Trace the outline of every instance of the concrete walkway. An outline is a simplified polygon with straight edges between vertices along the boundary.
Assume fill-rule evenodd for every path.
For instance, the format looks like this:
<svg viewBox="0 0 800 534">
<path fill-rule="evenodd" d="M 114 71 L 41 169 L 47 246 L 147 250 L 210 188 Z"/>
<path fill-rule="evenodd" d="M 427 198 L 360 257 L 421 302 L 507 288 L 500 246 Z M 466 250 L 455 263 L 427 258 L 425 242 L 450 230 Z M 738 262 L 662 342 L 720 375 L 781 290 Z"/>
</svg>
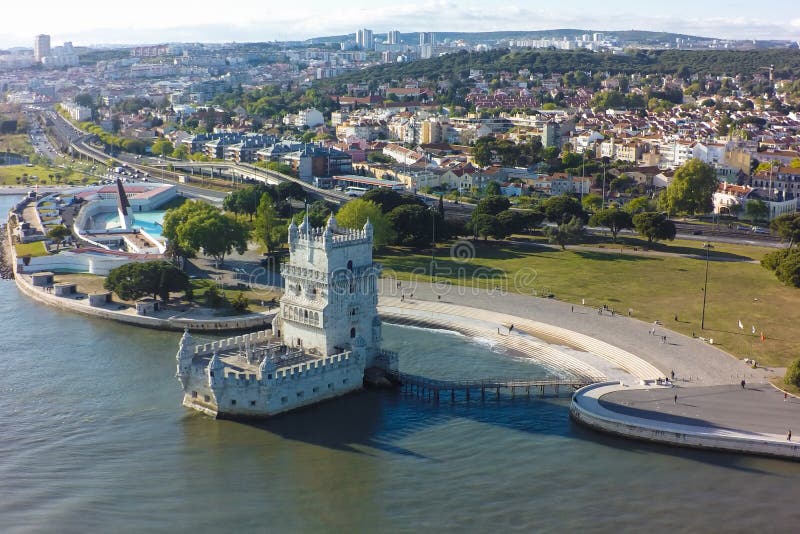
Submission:
<svg viewBox="0 0 800 534">
<path fill-rule="evenodd" d="M 424 301 L 455 305 L 520 317 L 526 320 L 555 326 L 599 340 L 640 358 L 659 370 L 658 376 L 667 377 L 674 371 L 677 382 L 686 386 L 716 385 L 738 383 L 742 378 L 752 383 L 765 383 L 778 374 L 775 370 L 765 368 L 751 369 L 749 365 L 702 341 L 670 331 L 661 326 L 619 314 L 612 315 L 608 310 L 599 315 L 598 309 L 562 302 L 552 299 L 534 297 L 512 293 L 444 284 L 435 284 L 381 279 L 379 303 L 397 302 L 386 299 L 401 299 L 407 304 Z M 664 324 L 674 319 L 665 315 Z M 668 337 L 666 343 L 661 343 L 664 335 Z M 655 336 L 648 333 L 655 327 Z"/>
<path fill-rule="evenodd" d="M 675 445 L 715 449 L 800 459 L 800 400 L 776 390 L 767 382 L 781 373 L 765 368 L 755 369 L 707 343 L 672 332 L 658 325 L 655 336 L 649 332 L 655 325 L 629 317 L 548 299 L 454 286 L 406 282 L 383 279 L 378 309 L 388 313 L 483 327 L 484 331 L 505 327 L 507 338 L 511 320 L 515 330 L 522 329 L 553 343 L 552 332 L 571 331 L 580 335 L 567 338 L 564 344 L 590 351 L 625 369 L 632 376 L 641 377 L 646 367 L 637 367 L 637 359 L 658 370 L 658 376 L 669 376 L 675 371 L 675 380 L 668 386 L 633 386 L 629 383 L 594 384 L 576 393 L 569 411 L 576 421 L 599 430 L 627 437 Z M 595 350 L 607 346 L 618 349 L 617 358 L 611 353 Z M 599 343 L 580 346 L 584 338 L 596 339 Z M 798 434 L 787 440 L 789 429 Z M 569 353 L 581 360 L 582 353 Z M 662 335 L 667 335 L 667 343 L 661 343 Z M 742 389 L 740 380 L 745 380 L 746 388 Z"/>
<path fill-rule="evenodd" d="M 617 383 L 591 385 L 580 390 L 574 395 L 570 408 L 571 415 L 577 422 L 601 431 L 625 437 L 673 445 L 800 459 L 800 437 L 788 433 L 800 428 L 800 400 L 783 394 L 769 386 L 711 386 L 696 388 L 664 387 L 628 388 Z"/>
</svg>

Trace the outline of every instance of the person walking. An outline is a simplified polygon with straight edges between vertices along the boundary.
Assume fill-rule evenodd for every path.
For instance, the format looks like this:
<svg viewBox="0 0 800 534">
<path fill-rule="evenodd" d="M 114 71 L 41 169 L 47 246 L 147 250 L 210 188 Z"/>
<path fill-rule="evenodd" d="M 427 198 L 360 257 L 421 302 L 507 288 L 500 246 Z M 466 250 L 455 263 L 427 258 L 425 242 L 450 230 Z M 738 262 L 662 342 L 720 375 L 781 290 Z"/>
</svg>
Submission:
<svg viewBox="0 0 800 534">
<path fill-rule="evenodd" d="M 674 403 L 676 406 L 678 397 L 677 393 L 674 396 Z"/>
<path fill-rule="evenodd" d="M 788 431 L 787 437 L 787 441 L 791 441 L 792 433 L 790 428 Z"/>
</svg>

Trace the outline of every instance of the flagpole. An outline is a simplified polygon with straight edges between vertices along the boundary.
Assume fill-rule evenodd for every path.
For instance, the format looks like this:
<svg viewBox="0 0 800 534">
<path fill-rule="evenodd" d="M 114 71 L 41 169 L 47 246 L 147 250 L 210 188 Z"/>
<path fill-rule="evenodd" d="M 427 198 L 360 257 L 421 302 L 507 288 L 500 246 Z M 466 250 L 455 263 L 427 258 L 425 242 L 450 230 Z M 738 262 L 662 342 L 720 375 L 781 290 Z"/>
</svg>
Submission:
<svg viewBox="0 0 800 534">
<path fill-rule="evenodd" d="M 709 264 L 709 259 L 711 244 L 709 243 L 704 243 L 704 248 L 706 248 L 706 255 L 705 278 L 703 292 L 703 302 L 701 318 L 701 330 L 704 330 L 704 322 L 706 305 L 707 295 L 708 274 Z"/>
</svg>

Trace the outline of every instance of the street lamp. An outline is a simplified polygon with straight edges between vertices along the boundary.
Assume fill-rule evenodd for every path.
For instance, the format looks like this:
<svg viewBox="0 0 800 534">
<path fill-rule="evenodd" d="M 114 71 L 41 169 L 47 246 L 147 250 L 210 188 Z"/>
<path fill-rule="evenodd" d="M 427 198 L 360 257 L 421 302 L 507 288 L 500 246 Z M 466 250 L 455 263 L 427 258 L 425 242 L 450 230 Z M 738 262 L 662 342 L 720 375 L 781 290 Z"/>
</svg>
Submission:
<svg viewBox="0 0 800 534">
<path fill-rule="evenodd" d="M 704 328 L 704 324 L 705 312 L 707 297 L 708 273 L 709 265 L 710 249 L 714 247 L 709 243 L 707 242 L 702 245 L 706 250 L 705 278 L 703 292 L 703 303 L 701 317 L 701 330 L 705 329 Z"/>
</svg>

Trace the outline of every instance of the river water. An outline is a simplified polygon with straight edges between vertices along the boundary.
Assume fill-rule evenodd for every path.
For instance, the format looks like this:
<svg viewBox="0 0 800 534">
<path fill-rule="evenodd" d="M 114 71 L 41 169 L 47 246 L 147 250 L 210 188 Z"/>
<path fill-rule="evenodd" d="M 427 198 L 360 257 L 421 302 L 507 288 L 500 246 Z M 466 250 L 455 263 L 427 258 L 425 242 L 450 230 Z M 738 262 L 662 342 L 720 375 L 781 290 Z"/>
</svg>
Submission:
<svg viewBox="0 0 800 534">
<path fill-rule="evenodd" d="M 0 430 L 0 532 L 167 532 L 209 531 L 320 532 L 377 532 L 518 530 L 544 532 L 573 530 L 732 531 L 794 529 L 798 517 L 800 464 L 745 456 L 667 448 L 604 436 L 575 425 L 568 419 L 567 399 L 509 399 L 434 404 L 392 392 L 367 391 L 256 425 L 213 420 L 180 407 L 181 391 L 174 374 L 178 334 L 150 331 L 61 312 L 22 297 L 11 280 L 0 282 Z M 404 370 L 462 377 L 499 369 L 495 375 L 541 375 L 539 367 L 455 334 L 386 326 L 386 345 L 400 351 Z M 3 214 L 12 199 L 0 196 Z"/>
</svg>

